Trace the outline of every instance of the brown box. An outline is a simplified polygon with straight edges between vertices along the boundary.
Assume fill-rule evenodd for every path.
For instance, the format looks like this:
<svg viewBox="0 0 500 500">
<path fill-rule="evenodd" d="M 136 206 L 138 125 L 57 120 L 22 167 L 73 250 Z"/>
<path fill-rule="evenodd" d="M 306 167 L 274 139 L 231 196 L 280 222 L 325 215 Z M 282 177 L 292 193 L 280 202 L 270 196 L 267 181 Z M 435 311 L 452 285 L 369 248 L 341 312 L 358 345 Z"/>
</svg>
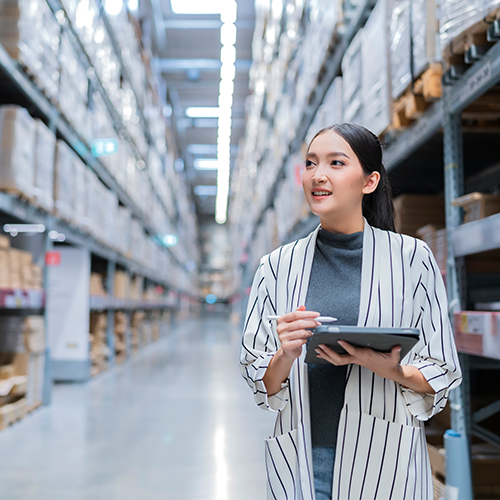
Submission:
<svg viewBox="0 0 500 500">
<path fill-rule="evenodd" d="M 10 239 L 6 236 L 0 235 L 0 248 L 5 249 L 10 247 Z"/>
<path fill-rule="evenodd" d="M 417 237 L 417 230 L 429 224 L 433 224 L 442 228 L 445 224 L 445 215 L 444 200 L 443 196 L 406 194 L 398 196 L 394 201 L 396 217 L 396 230 L 401 233 Z"/>
<path fill-rule="evenodd" d="M 452 201 L 452 205 L 462 207 L 465 212 L 464 223 L 466 223 L 481 219 L 495 214 L 500 213 L 500 196 L 489 194 L 474 192 L 458 198 Z"/>
<path fill-rule="evenodd" d="M 130 277 L 126 272 L 122 271 L 115 271 L 114 293 L 114 297 L 119 298 L 129 298 L 130 294 Z"/>
</svg>

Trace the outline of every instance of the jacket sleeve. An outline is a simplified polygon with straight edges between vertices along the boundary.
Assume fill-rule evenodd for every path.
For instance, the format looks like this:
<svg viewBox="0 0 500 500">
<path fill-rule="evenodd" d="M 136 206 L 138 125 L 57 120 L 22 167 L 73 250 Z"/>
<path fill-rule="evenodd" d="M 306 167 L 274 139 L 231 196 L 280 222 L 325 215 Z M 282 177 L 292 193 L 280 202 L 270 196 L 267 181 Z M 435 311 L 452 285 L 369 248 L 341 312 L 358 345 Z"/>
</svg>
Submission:
<svg viewBox="0 0 500 500">
<path fill-rule="evenodd" d="M 254 277 L 246 313 L 240 359 L 240 370 L 243 377 L 253 392 L 255 400 L 258 406 L 267 410 L 276 412 L 282 410 L 288 401 L 289 387 L 288 380 L 282 384 L 282 389 L 276 394 L 269 397 L 263 378 L 271 360 L 278 349 L 279 340 L 267 317 L 269 315 L 276 315 L 275 307 L 270 296 L 264 274 L 265 257 L 261 261 Z"/>
<path fill-rule="evenodd" d="M 427 420 L 444 408 L 448 399 L 450 390 L 460 385 L 462 376 L 452 329 L 448 313 L 448 302 L 444 283 L 439 269 L 430 249 L 423 243 L 419 241 L 419 250 L 415 256 L 415 266 L 418 271 L 414 274 L 414 326 L 420 329 L 421 340 L 418 351 L 413 353 L 413 360 L 408 364 L 417 367 L 436 393 L 434 394 L 421 394 L 406 388 L 402 388 L 403 395 L 411 413 L 419 420 Z"/>
</svg>

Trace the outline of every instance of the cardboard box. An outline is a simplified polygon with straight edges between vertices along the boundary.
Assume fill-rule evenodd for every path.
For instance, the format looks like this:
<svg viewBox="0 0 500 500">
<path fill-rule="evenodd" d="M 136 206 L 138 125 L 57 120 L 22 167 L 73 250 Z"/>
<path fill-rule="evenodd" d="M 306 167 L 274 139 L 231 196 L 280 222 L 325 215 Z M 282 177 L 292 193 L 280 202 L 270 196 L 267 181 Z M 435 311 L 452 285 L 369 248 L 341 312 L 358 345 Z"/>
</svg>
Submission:
<svg viewBox="0 0 500 500">
<path fill-rule="evenodd" d="M 0 190 L 18 194 L 30 199 L 34 197 L 35 175 L 35 160 L 34 155 L 36 139 L 36 124 L 34 120 L 25 109 L 14 105 L 0 106 Z"/>
<path fill-rule="evenodd" d="M 56 138 L 54 134 L 41 120 L 36 119 L 36 137 L 35 160 L 35 198 L 38 205 L 50 213 L 54 210 L 54 168 L 55 158 Z"/>
<path fill-rule="evenodd" d="M 398 232 L 412 236 L 417 237 L 417 230 L 426 225 L 433 224 L 442 227 L 445 225 L 445 219 L 444 198 L 440 196 L 404 194 L 399 196 L 394 200 L 394 204 L 396 215 L 396 228 Z"/>
<path fill-rule="evenodd" d="M 114 297 L 122 299 L 129 298 L 130 296 L 130 276 L 126 272 L 122 271 L 115 271 L 114 293 Z"/>
<path fill-rule="evenodd" d="M 475 193 L 471 193 L 458 198 L 452 201 L 452 205 L 461 207 L 465 210 L 464 223 L 466 223 L 481 219 L 495 214 L 500 213 L 500 196 L 476 192 Z"/>
<path fill-rule="evenodd" d="M 59 217 L 66 221 L 72 222 L 75 217 L 73 211 L 74 190 L 77 188 L 74 184 L 74 165 L 76 153 L 62 140 L 57 140 L 56 150 L 54 176 L 54 198 L 55 214 Z"/>
<path fill-rule="evenodd" d="M 493 358 L 500 359 L 500 313 L 494 312 L 468 311 L 460 311 L 455 313 L 455 338 L 458 349 L 470 353 Z"/>
</svg>

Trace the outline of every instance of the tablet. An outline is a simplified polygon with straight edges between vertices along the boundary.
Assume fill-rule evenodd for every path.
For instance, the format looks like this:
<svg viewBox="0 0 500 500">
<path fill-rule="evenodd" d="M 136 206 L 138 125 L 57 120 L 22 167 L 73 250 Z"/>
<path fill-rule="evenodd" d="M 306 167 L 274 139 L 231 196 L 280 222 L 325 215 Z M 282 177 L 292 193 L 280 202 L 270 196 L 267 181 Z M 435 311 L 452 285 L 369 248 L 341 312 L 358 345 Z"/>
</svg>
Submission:
<svg viewBox="0 0 500 500">
<path fill-rule="evenodd" d="M 402 349 L 400 356 L 402 360 L 406 355 L 418 341 L 420 332 L 418 329 L 408 328 L 354 327 L 356 326 L 325 326 L 316 327 L 313 331 L 314 335 L 308 339 L 305 363 L 327 363 L 329 362 L 317 357 L 315 351 L 319 344 L 325 344 L 339 354 L 344 354 L 347 352 L 338 344 L 338 340 L 343 340 L 357 347 L 368 347 L 380 352 L 390 352 L 393 347 L 400 345 Z"/>
</svg>

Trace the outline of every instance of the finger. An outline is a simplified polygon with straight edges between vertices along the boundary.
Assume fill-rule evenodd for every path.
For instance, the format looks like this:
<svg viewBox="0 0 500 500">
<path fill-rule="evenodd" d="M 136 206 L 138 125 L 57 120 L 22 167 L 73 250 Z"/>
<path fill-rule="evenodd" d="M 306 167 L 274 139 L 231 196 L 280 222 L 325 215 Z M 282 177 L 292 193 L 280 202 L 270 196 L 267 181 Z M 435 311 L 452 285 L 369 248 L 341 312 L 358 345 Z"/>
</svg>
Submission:
<svg viewBox="0 0 500 500">
<path fill-rule="evenodd" d="M 297 339 L 288 341 L 282 343 L 282 347 L 285 351 L 299 348 L 306 344 L 307 340 L 308 339 Z"/>
<path fill-rule="evenodd" d="M 356 347 L 345 341 L 339 339 L 338 343 L 346 352 L 352 356 L 356 356 L 359 352 L 359 348 Z"/>
<path fill-rule="evenodd" d="M 298 339 L 308 339 L 314 334 L 309 330 L 297 330 L 283 333 L 279 336 L 281 341 L 281 342 L 286 341 L 288 341 Z"/>
<path fill-rule="evenodd" d="M 312 319 L 321 315 L 319 312 L 311 311 L 306 311 L 304 307 L 304 309 L 298 310 L 284 315 L 280 317 L 280 321 L 289 323 L 297 320 L 304 319 Z"/>
<path fill-rule="evenodd" d="M 321 344 L 318 346 L 324 357 L 323 359 L 325 359 L 337 366 L 340 366 L 354 362 L 353 361 L 353 357 L 349 354 L 340 354 L 334 351 L 334 350 L 323 344 Z"/>
<path fill-rule="evenodd" d="M 396 363 L 396 364 L 400 362 L 401 359 L 400 354 L 402 349 L 401 346 L 394 346 L 391 351 L 391 357 Z"/>
<path fill-rule="evenodd" d="M 298 320 L 293 322 L 278 325 L 277 330 L 279 335 L 281 335 L 288 332 L 292 332 L 301 330 L 312 329 L 316 328 L 319 323 L 312 320 Z"/>
</svg>

